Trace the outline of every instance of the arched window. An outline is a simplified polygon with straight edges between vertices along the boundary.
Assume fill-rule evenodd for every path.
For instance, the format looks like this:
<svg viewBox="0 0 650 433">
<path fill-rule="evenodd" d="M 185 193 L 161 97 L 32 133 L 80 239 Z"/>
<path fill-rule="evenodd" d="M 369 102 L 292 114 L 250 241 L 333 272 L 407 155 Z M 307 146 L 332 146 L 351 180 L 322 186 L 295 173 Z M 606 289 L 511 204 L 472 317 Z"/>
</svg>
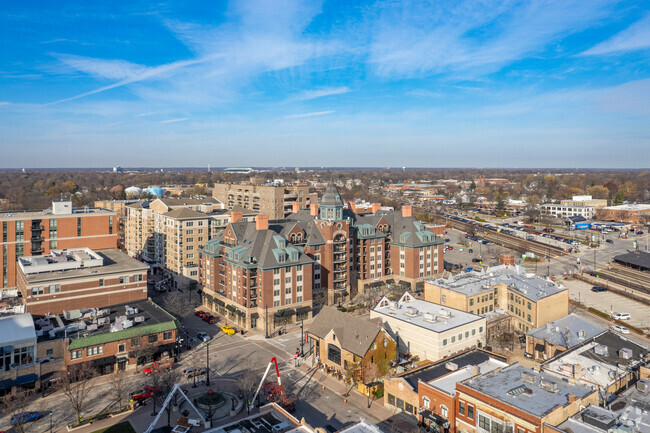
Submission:
<svg viewBox="0 0 650 433">
<path fill-rule="evenodd" d="M 292 243 L 295 243 L 296 241 L 296 234 L 294 233 L 295 234 L 291 234 L 290 238 Z"/>
<path fill-rule="evenodd" d="M 431 408 L 430 407 L 430 400 L 427 396 L 423 397 L 423 406 L 427 409 Z"/>
<path fill-rule="evenodd" d="M 447 418 L 448 414 L 448 408 L 446 406 L 442 405 L 440 407 L 441 412 L 441 416 L 445 418 Z"/>
<path fill-rule="evenodd" d="M 301 242 L 302 240 L 302 233 L 298 233 L 296 236 L 296 238 L 297 242 Z"/>
</svg>

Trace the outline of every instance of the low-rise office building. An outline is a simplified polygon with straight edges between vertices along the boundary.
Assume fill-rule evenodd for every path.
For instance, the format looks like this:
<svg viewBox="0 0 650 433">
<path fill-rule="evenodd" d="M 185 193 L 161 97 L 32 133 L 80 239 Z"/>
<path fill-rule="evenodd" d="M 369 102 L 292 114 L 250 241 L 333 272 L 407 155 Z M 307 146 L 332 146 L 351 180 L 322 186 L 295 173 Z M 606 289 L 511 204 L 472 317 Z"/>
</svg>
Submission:
<svg viewBox="0 0 650 433">
<path fill-rule="evenodd" d="M 485 344 L 486 318 L 480 316 L 417 299 L 410 292 L 405 292 L 399 300 L 394 302 L 384 296 L 370 312 L 370 319 L 377 318 L 381 320 L 385 329 L 398 344 L 399 353 L 409 353 L 420 358 L 435 361 L 471 347 L 481 347 Z"/>
<path fill-rule="evenodd" d="M 626 205 L 611 206 L 598 209 L 596 215 L 597 219 L 603 221 L 614 221 L 629 224 L 647 225 L 650 221 L 650 204 L 628 204 Z"/>
<path fill-rule="evenodd" d="M 541 433 L 546 431 L 545 424 L 557 426 L 589 404 L 598 404 L 598 390 L 564 381 L 548 374 L 523 367 L 516 363 L 506 367 L 494 370 L 488 373 L 470 378 L 456 384 L 456 432 L 496 432 Z"/>
<path fill-rule="evenodd" d="M 350 315 L 339 311 L 335 308 L 325 306 L 314 319 L 307 332 L 313 346 L 314 353 L 317 361 L 323 363 L 325 367 L 339 373 L 343 376 L 348 370 L 355 369 L 355 379 L 364 383 L 368 383 L 388 373 L 390 363 L 396 359 L 396 343 L 383 328 L 379 319 L 371 320 Z"/>
<path fill-rule="evenodd" d="M 113 305 L 98 309 L 78 310 L 74 312 L 68 312 L 68 319 L 64 320 L 64 328 L 52 330 L 59 336 L 66 336 L 65 345 L 65 367 L 86 363 L 101 374 L 108 374 L 116 370 L 128 370 L 135 369 L 140 365 L 163 358 L 172 358 L 177 355 L 178 347 L 177 343 L 179 323 L 174 317 L 149 299 L 123 304 Z"/>
<path fill-rule="evenodd" d="M 23 257 L 19 259 L 18 287 L 24 300 L 26 312 L 39 316 L 51 314 L 61 314 L 65 310 L 102 307 L 106 305 L 147 299 L 147 273 L 150 267 L 116 249 L 109 249 L 93 251 L 87 247 L 67 250 L 56 250 L 44 256 Z"/>
<path fill-rule="evenodd" d="M 522 333 L 526 333 L 549 322 L 568 315 L 568 291 L 565 287 L 545 278 L 529 273 L 524 268 L 517 266 L 502 265 L 476 271 L 425 281 L 425 300 L 434 303 L 479 315 L 484 315 L 496 310 L 503 311 L 512 316 L 515 323 L 515 329 Z"/>
<path fill-rule="evenodd" d="M 549 359 L 575 346 L 583 343 L 606 331 L 606 327 L 592 322 L 582 318 L 574 313 L 567 316 L 548 323 L 543 326 L 530 331 L 526 334 L 526 352 L 531 355 L 536 359 Z"/>
<path fill-rule="evenodd" d="M 582 206 L 548 203 L 540 206 L 542 214 L 549 215 L 553 217 L 563 219 L 572 216 L 581 216 L 589 220 L 593 219 L 596 213 L 595 207 L 591 206 Z"/>
<path fill-rule="evenodd" d="M 605 199 L 595 199 L 590 195 L 578 195 L 572 197 L 572 199 L 561 200 L 560 202 L 562 205 L 575 206 L 585 206 L 592 207 L 596 209 L 599 209 L 607 206 L 609 200 Z"/>
</svg>

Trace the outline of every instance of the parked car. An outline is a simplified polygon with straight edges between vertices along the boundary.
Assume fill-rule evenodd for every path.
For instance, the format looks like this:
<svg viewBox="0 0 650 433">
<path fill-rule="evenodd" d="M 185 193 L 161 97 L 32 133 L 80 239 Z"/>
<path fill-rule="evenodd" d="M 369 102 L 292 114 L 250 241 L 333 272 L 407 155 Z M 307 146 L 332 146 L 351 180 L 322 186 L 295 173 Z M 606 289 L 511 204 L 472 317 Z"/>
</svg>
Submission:
<svg viewBox="0 0 650 433">
<path fill-rule="evenodd" d="M 453 250 L 453 247 L 452 246 L 448 246 L 448 250 Z"/>
<path fill-rule="evenodd" d="M 600 286 L 593 286 L 591 290 L 593 292 L 604 292 L 608 290 L 604 287 Z"/>
<path fill-rule="evenodd" d="M 199 332 L 198 334 L 197 332 L 197 338 L 201 341 L 206 342 L 210 340 L 211 339 L 209 335 L 207 333 L 203 332 Z"/>
<path fill-rule="evenodd" d="M 451 239 L 447 238 L 443 241 L 448 242 L 450 242 L 450 240 Z"/>
<path fill-rule="evenodd" d="M 644 233 L 644 232 L 639 230 L 635 233 L 638 235 L 643 235 Z"/>
<path fill-rule="evenodd" d="M 610 239 L 606 239 L 606 242 L 612 244 L 614 243 L 614 240 Z"/>
<path fill-rule="evenodd" d="M 197 310 L 196 312 L 195 310 L 195 315 L 201 318 L 203 318 L 207 313 L 203 311 L 199 310 Z"/>
<path fill-rule="evenodd" d="M 616 313 L 611 317 L 615 320 L 629 320 L 631 319 L 631 315 L 629 313 L 623 312 L 618 312 L 620 313 Z"/>
<path fill-rule="evenodd" d="M 150 386 L 146 386 L 145 388 L 137 390 L 131 393 L 130 394 L 130 398 L 135 401 L 143 401 L 148 399 L 154 396 L 156 390 L 161 391 L 160 386 L 155 388 Z"/>
<path fill-rule="evenodd" d="M 202 319 L 208 323 L 212 324 L 213 323 L 216 321 L 214 316 L 213 316 L 209 314 L 204 314 L 206 315 L 202 316 Z"/>
<path fill-rule="evenodd" d="M 154 362 L 149 366 L 143 369 L 143 371 L 145 375 L 149 375 L 164 370 L 168 369 L 171 370 L 172 366 L 172 362 L 167 361 L 169 362 Z"/>
<path fill-rule="evenodd" d="M 235 330 L 230 326 L 229 326 L 226 325 L 221 327 L 222 332 L 223 332 L 228 335 L 233 335 L 235 334 Z"/>
<path fill-rule="evenodd" d="M 473 258 L 472 261 L 474 263 L 480 263 L 482 260 L 479 258 Z"/>
<path fill-rule="evenodd" d="M 618 332 L 624 334 L 630 334 L 630 330 L 626 327 L 621 325 L 612 325 L 611 328 L 613 331 Z"/>
<path fill-rule="evenodd" d="M 23 424 L 29 422 L 35 421 L 42 417 L 42 412 L 22 412 L 14 415 L 9 423 L 13 426 L 17 424 Z"/>
<path fill-rule="evenodd" d="M 205 375 L 207 370 L 203 367 L 198 368 L 196 367 L 190 367 L 183 370 L 183 375 L 187 378 L 191 378 L 195 376 Z"/>
</svg>

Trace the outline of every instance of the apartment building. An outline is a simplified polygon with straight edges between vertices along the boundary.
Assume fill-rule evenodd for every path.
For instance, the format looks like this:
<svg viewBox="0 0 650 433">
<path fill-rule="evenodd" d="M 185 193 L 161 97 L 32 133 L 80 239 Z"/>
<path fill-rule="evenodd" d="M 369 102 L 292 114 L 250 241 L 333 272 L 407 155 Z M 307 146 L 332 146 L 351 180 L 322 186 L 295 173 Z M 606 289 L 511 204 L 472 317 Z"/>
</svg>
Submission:
<svg viewBox="0 0 650 433">
<path fill-rule="evenodd" d="M 87 308 L 95 308 L 118 303 L 147 299 L 147 273 L 150 267 L 116 249 L 107 249 L 94 251 L 88 248 L 78 248 L 66 250 L 54 250 L 49 255 L 19 258 L 18 289 L 21 292 L 26 312 L 38 316 L 44 316 L 50 314 L 60 314 L 67 310 Z"/>
<path fill-rule="evenodd" d="M 553 217 L 563 219 L 574 216 L 581 216 L 587 219 L 593 219 L 596 214 L 596 208 L 592 206 L 585 206 L 561 204 L 548 203 L 540 206 L 542 214 L 553 216 Z"/>
<path fill-rule="evenodd" d="M 310 198 L 309 187 L 305 184 L 278 185 L 267 184 L 263 178 L 253 177 L 249 181 L 240 184 L 228 183 L 215 183 L 213 191 L 213 197 L 223 203 L 229 209 L 239 206 L 254 211 L 271 219 L 280 219 L 284 218 L 293 212 L 293 204 L 297 203 L 301 209 L 307 208 L 311 200 L 317 201 L 315 195 Z"/>
<path fill-rule="evenodd" d="M 540 277 L 534 274 L 526 273 L 525 269 L 518 266 L 501 265 L 478 271 L 474 271 L 426 281 L 425 286 L 425 300 L 434 303 L 479 315 L 485 315 L 497 310 L 508 314 L 513 318 L 515 328 L 522 334 L 568 315 L 568 290 L 549 279 Z"/>
<path fill-rule="evenodd" d="M 0 254 L 2 262 L 0 269 L 0 288 L 10 288 L 16 286 L 17 259 L 24 256 L 36 256 L 47 254 L 53 250 L 86 247 L 95 249 L 116 248 L 118 239 L 119 225 L 116 213 L 105 209 L 91 208 L 72 208 L 72 201 L 54 201 L 51 208 L 40 211 L 12 211 L 0 215 L 0 223 L 2 234 L 0 245 Z"/>
<path fill-rule="evenodd" d="M 370 319 L 379 318 L 382 322 L 384 327 L 391 337 L 397 341 L 399 353 L 403 354 L 408 353 L 421 359 L 436 361 L 451 354 L 460 352 L 471 347 L 482 347 L 486 340 L 486 318 L 480 316 L 417 299 L 410 292 L 405 292 L 398 301 L 391 301 L 384 296 L 370 312 Z"/>
<path fill-rule="evenodd" d="M 223 316 L 232 323 L 244 329 L 260 329 L 269 334 L 290 323 L 311 317 L 314 274 L 314 260 L 299 247 L 288 241 L 287 237 L 297 243 L 295 233 L 288 233 L 296 223 L 270 224 L 266 215 L 258 215 L 254 223 L 240 220 L 241 214 L 237 213 L 224 231 L 208 242 L 199 251 L 199 282 L 202 287 L 202 304 L 212 311 Z"/>
<path fill-rule="evenodd" d="M 553 431 L 546 426 L 557 426 L 590 404 L 598 404 L 598 390 L 567 382 L 547 374 L 523 367 L 516 363 L 506 367 L 494 370 L 485 374 L 470 378 L 456 384 L 456 431 L 464 433 L 471 432 L 482 432 L 542 433 Z"/>
<path fill-rule="evenodd" d="M 81 317 L 69 320 L 63 319 L 65 329 L 71 330 L 76 329 L 81 332 L 68 332 L 65 341 L 65 367 L 86 363 L 101 374 L 108 374 L 118 370 L 135 370 L 137 366 L 156 360 L 173 358 L 178 352 L 178 334 L 179 322 L 161 307 L 149 300 L 124 303 L 87 311 L 82 321 Z"/>
</svg>

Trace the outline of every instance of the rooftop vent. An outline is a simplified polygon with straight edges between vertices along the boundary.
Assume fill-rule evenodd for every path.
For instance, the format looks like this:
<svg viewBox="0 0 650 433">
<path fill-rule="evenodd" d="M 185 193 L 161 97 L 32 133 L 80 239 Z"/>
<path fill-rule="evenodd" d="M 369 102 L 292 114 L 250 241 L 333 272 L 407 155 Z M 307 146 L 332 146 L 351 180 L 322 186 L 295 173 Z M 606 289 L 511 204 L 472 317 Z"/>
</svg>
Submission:
<svg viewBox="0 0 650 433">
<path fill-rule="evenodd" d="M 559 389 L 557 383 L 546 379 L 542 379 L 539 384 L 541 388 L 547 391 L 555 393 L 559 391 Z"/>
<path fill-rule="evenodd" d="M 582 339 L 586 338 L 586 331 L 582 330 L 581 329 L 578 333 L 578 337 Z"/>
<path fill-rule="evenodd" d="M 646 379 L 642 379 L 638 381 L 636 385 L 636 389 L 642 394 L 647 395 L 650 393 L 650 381 Z"/>
<path fill-rule="evenodd" d="M 520 385 L 520 386 L 513 388 L 508 391 L 508 395 L 509 394 L 513 396 L 517 396 L 522 394 L 526 392 L 527 388 L 525 385 Z"/>
<path fill-rule="evenodd" d="M 458 365 L 452 362 L 447 362 L 445 365 L 446 369 L 450 371 L 455 371 L 459 369 Z"/>
<path fill-rule="evenodd" d="M 425 313 L 424 316 L 424 320 L 430 322 L 434 322 L 436 321 L 436 317 L 431 313 Z"/>
<path fill-rule="evenodd" d="M 439 315 L 444 318 L 450 318 L 451 316 L 451 312 L 448 310 L 444 309 L 440 309 L 439 311 Z"/>
</svg>

